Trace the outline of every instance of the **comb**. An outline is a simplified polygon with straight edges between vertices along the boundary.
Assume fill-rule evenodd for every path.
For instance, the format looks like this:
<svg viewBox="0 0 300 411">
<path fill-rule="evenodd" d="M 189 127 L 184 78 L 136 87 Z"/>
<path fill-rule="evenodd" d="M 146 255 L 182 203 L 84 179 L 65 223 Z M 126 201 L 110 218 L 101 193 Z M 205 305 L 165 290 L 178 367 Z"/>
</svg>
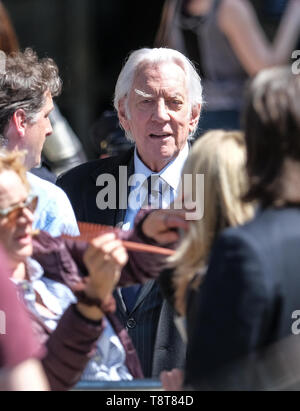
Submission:
<svg viewBox="0 0 300 411">
<path fill-rule="evenodd" d="M 79 232 L 80 230 L 80 235 L 75 237 L 64 235 L 61 237 L 67 239 L 71 239 L 75 241 L 80 241 L 89 242 L 96 237 L 105 233 L 110 233 L 110 232 L 118 234 L 123 230 L 110 226 L 96 224 L 90 223 L 78 222 Z M 173 255 L 175 251 L 170 249 L 149 245 L 147 244 L 121 240 L 123 245 L 126 249 L 130 251 L 143 252 L 154 253 L 167 256 Z"/>
</svg>

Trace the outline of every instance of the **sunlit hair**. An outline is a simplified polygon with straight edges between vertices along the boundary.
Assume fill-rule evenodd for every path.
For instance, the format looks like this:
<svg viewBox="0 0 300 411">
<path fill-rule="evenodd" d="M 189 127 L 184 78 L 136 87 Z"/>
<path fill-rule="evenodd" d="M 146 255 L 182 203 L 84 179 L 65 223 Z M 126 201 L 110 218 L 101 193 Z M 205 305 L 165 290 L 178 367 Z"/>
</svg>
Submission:
<svg viewBox="0 0 300 411">
<path fill-rule="evenodd" d="M 119 111 L 119 101 L 124 97 L 128 97 L 131 90 L 134 78 L 137 71 L 141 66 L 148 63 L 153 64 L 170 63 L 174 63 L 181 67 L 185 73 L 189 99 L 190 109 L 191 114 L 192 109 L 202 103 L 202 91 L 201 80 L 192 62 L 179 51 L 167 48 L 142 48 L 131 53 L 120 73 L 115 87 L 114 106 L 117 111 Z M 127 99 L 125 102 L 126 115 L 130 116 L 128 108 Z M 132 141 L 132 136 L 128 135 L 126 136 Z"/>
<path fill-rule="evenodd" d="M 5 171 L 12 171 L 16 173 L 20 178 L 25 187 L 29 191 L 30 187 L 26 175 L 26 170 L 24 166 L 24 160 L 27 152 L 21 151 L 15 151 L 11 152 L 4 149 L 0 149 L 0 180 L 1 178 L 1 174 Z"/>
<path fill-rule="evenodd" d="M 62 84 L 61 80 L 58 74 L 58 70 L 57 66 L 53 60 L 49 58 L 45 58 L 39 59 L 37 55 L 32 49 L 28 48 L 23 52 L 15 52 L 6 56 L 3 70 L 0 74 L 0 134 L 3 135 L 6 126 L 13 115 L 19 109 L 23 109 L 29 122 L 33 124 L 46 101 L 46 92 L 50 91 L 52 97 L 56 96 L 60 93 Z"/>
<path fill-rule="evenodd" d="M 194 145 L 183 170 L 183 174 L 197 175 L 195 174 L 204 174 L 204 215 L 202 219 L 190 222 L 190 229 L 174 255 L 168 260 L 172 267 L 175 267 L 175 277 L 174 275 L 176 308 L 181 313 L 185 313 L 185 297 L 187 287 L 197 272 L 203 272 L 207 264 L 212 245 L 218 233 L 227 227 L 242 224 L 253 216 L 254 206 L 241 200 L 247 189 L 247 180 L 245 168 L 246 154 L 243 133 L 218 130 L 205 133 Z M 193 193 L 196 187 L 192 187 Z M 200 285 L 198 280 L 196 286 Z"/>
</svg>

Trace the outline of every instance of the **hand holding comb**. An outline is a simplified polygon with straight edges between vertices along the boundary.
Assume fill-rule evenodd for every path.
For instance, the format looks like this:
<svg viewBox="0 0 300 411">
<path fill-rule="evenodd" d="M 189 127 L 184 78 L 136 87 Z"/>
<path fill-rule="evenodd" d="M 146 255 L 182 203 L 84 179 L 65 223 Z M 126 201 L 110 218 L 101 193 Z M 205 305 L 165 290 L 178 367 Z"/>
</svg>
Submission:
<svg viewBox="0 0 300 411">
<path fill-rule="evenodd" d="M 117 234 L 123 231 L 117 228 L 110 226 L 95 224 L 90 223 L 78 222 L 78 226 L 80 231 L 80 236 L 73 237 L 67 235 L 63 235 L 62 238 L 75 240 L 76 241 L 80 241 L 89 242 L 98 236 L 103 234 L 112 232 Z M 173 255 L 175 251 L 170 249 L 149 245 L 144 243 L 140 243 L 129 241 L 121 240 L 123 245 L 128 251 L 145 252 L 154 253 L 167 256 Z"/>
</svg>

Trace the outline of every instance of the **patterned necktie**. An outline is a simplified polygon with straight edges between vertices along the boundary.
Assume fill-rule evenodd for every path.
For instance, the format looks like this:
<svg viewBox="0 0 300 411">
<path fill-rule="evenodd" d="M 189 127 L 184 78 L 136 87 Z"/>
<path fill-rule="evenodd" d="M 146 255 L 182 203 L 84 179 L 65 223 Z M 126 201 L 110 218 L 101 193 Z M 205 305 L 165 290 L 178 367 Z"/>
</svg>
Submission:
<svg viewBox="0 0 300 411">
<path fill-rule="evenodd" d="M 161 177 L 158 175 L 150 175 L 144 183 L 143 182 L 144 187 L 147 191 L 147 195 L 146 197 L 143 205 L 150 207 L 154 209 L 161 209 L 162 207 L 162 195 L 163 189 L 162 191 L 163 186 Z"/>
</svg>

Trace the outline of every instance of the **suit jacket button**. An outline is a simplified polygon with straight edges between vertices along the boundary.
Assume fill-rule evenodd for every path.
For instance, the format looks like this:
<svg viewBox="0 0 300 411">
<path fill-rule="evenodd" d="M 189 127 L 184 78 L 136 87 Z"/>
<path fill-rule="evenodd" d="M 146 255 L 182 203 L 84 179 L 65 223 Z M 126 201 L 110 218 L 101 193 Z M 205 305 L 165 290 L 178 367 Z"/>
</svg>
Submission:
<svg viewBox="0 0 300 411">
<path fill-rule="evenodd" d="M 136 322 L 133 318 L 129 318 L 131 319 L 128 319 L 127 323 L 127 327 L 131 329 L 136 327 Z"/>
</svg>

